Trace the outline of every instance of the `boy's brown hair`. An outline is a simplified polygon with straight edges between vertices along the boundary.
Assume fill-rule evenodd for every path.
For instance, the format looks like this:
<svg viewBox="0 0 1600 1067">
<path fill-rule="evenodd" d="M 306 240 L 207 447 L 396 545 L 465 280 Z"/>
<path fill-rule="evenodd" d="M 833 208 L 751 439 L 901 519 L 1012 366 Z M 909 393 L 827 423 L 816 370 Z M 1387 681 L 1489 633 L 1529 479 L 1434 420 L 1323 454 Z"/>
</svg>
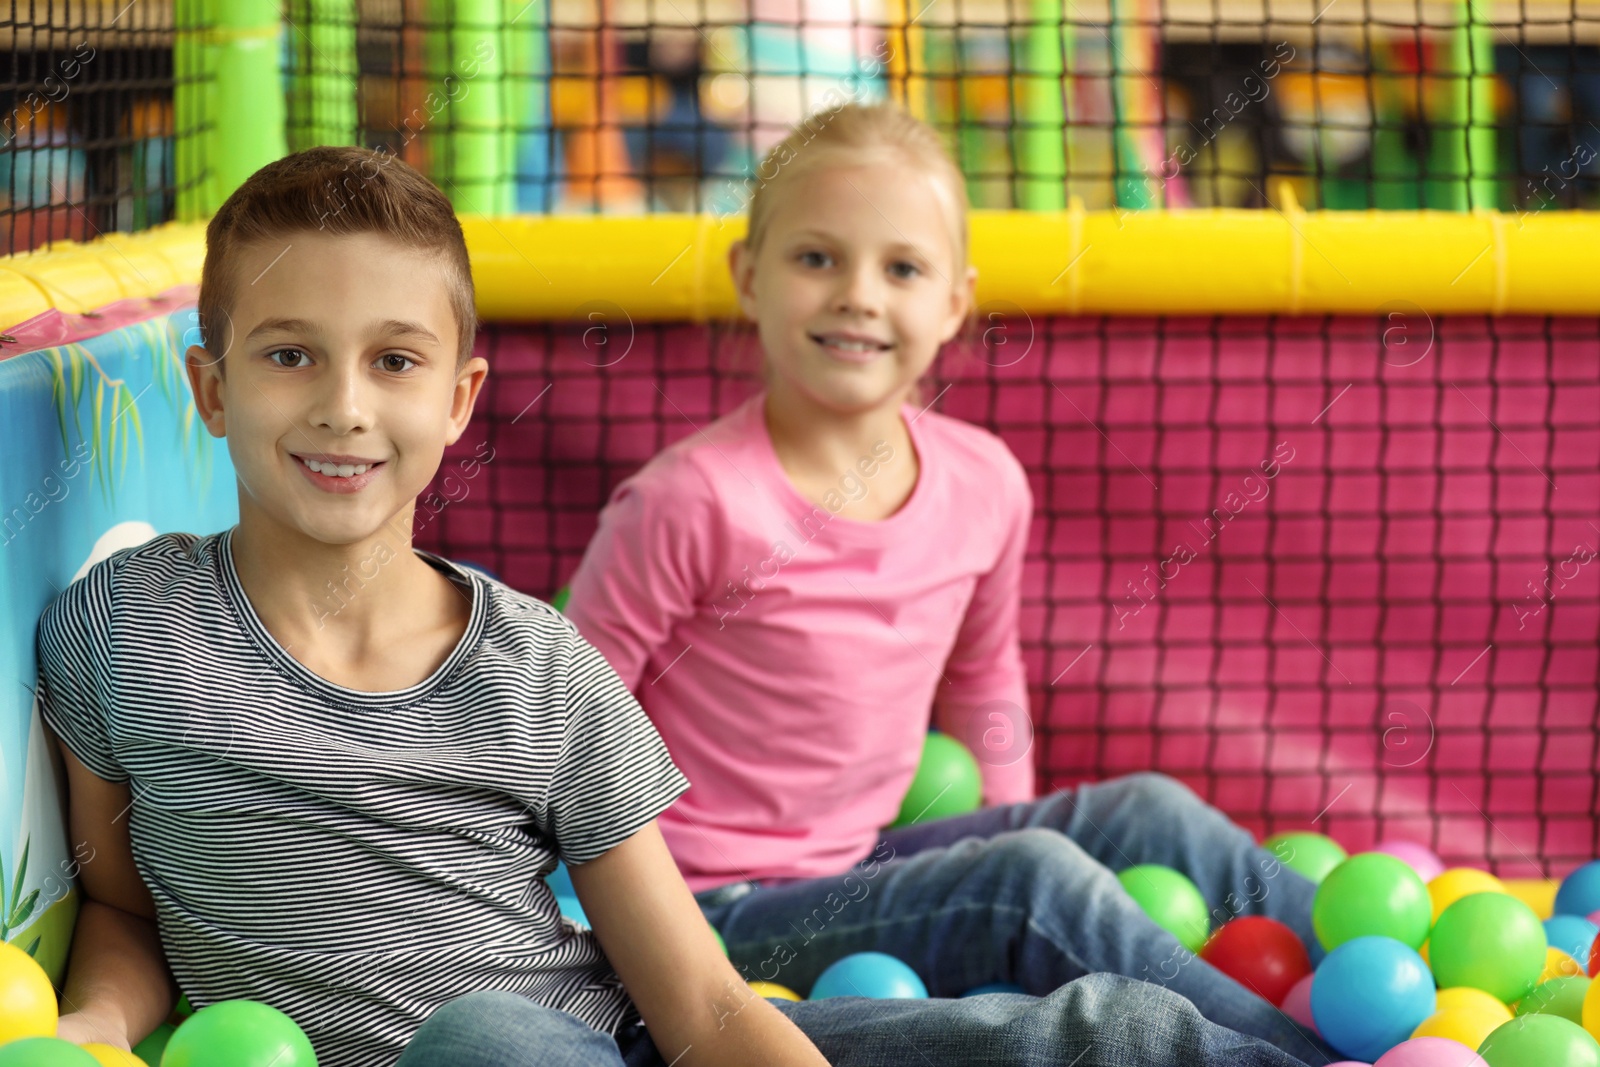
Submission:
<svg viewBox="0 0 1600 1067">
<path fill-rule="evenodd" d="M 458 371 L 471 354 L 477 326 L 474 285 L 462 229 L 447 198 L 426 176 L 393 155 L 356 146 L 319 146 L 292 154 L 260 168 L 229 196 L 208 224 L 198 304 L 202 344 L 210 349 L 215 336 L 225 353 L 232 340 L 228 312 L 242 283 L 234 263 L 241 247 L 261 241 L 282 240 L 294 233 L 311 231 L 339 235 L 370 233 L 385 234 L 413 249 L 438 253 L 446 269 L 452 309 L 458 322 Z M 220 374 L 223 359 L 215 356 Z"/>
</svg>

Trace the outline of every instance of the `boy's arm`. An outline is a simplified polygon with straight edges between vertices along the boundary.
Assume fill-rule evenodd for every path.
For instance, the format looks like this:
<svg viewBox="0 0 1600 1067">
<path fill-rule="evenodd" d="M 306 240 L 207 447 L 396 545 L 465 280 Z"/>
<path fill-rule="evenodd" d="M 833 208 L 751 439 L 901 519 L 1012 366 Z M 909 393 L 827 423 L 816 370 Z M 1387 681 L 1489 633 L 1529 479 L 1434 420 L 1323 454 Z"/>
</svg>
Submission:
<svg viewBox="0 0 1600 1067">
<path fill-rule="evenodd" d="M 78 873 L 84 899 L 78 917 L 61 1000 L 60 1037 L 80 1043 L 97 1041 L 126 1050 L 154 1030 L 170 1013 L 178 995 L 156 930 L 154 901 L 134 865 L 128 831 L 128 815 L 131 805 L 130 786 L 100 779 L 72 754 L 47 725 L 47 734 L 60 751 L 67 769 L 70 840 L 88 847 Z"/>
<path fill-rule="evenodd" d="M 934 725 L 968 745 L 977 759 L 983 778 L 983 801 L 987 806 L 1033 800 L 1035 790 L 1029 698 L 1020 642 L 1019 621 L 1022 574 L 1032 515 L 1032 495 L 1019 463 L 1006 501 L 1008 520 L 1001 550 L 993 570 L 980 576 L 945 668 L 934 699 Z"/>
<path fill-rule="evenodd" d="M 641 1014 L 656 1046 L 666 1061 L 692 1067 L 744 1067 L 756 1063 L 778 1067 L 825 1067 L 827 1061 L 799 1028 L 748 986 L 717 945 L 710 928 L 675 865 L 653 819 L 634 834 L 591 861 L 569 867 L 574 887 L 597 938 Z"/>
</svg>

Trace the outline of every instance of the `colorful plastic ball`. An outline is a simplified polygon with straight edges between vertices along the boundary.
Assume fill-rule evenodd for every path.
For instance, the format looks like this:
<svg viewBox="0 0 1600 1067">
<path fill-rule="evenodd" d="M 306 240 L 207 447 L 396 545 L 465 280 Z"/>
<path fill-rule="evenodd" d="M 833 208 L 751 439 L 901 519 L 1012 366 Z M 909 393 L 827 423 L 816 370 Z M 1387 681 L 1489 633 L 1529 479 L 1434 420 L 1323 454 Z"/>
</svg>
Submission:
<svg viewBox="0 0 1600 1067">
<path fill-rule="evenodd" d="M 1584 976 L 1584 970 L 1573 957 L 1557 948 L 1549 947 L 1546 951 L 1545 963 L 1536 983 L 1541 983 L 1560 977 Z"/>
<path fill-rule="evenodd" d="M 1371 851 L 1392 855 L 1411 866 L 1425 883 L 1436 877 L 1446 869 L 1444 863 L 1433 851 L 1422 845 L 1402 840 L 1386 840 L 1375 845 Z"/>
<path fill-rule="evenodd" d="M 1583 1008 L 1592 980 L 1585 976 L 1555 978 L 1539 985 L 1516 1005 L 1516 1014 L 1520 1016 L 1530 1014 L 1556 1014 L 1581 1026 L 1583 1022 Z"/>
<path fill-rule="evenodd" d="M 241 999 L 215 1003 L 199 1010 L 179 1027 L 168 1042 L 161 1060 L 161 1067 L 316 1067 L 316 1056 L 307 1037 L 288 1015 L 264 1003 Z"/>
<path fill-rule="evenodd" d="M 1295 933 L 1283 923 L 1267 917 L 1245 916 L 1228 921 L 1206 941 L 1199 953 L 1201 958 L 1273 1004 L 1281 1004 L 1295 984 L 1312 973 L 1312 968 L 1306 948 Z"/>
<path fill-rule="evenodd" d="M 1562 951 L 1576 959 L 1586 960 L 1589 949 L 1600 934 L 1600 928 L 1587 919 L 1572 915 L 1557 914 L 1543 921 L 1549 945 Z"/>
<path fill-rule="evenodd" d="M 33 957 L 14 945 L 0 941 L 0 1044 L 30 1037 L 54 1037 L 58 1024 L 58 1005 L 55 991 L 47 974 Z"/>
<path fill-rule="evenodd" d="M 1122 869 L 1117 875 L 1119 882 L 1151 920 L 1173 935 L 1191 952 L 1198 952 L 1204 944 L 1209 933 L 1209 916 L 1205 900 L 1194 883 L 1179 871 L 1161 865 L 1145 864 Z"/>
<path fill-rule="evenodd" d="M 551 605 L 559 612 L 565 613 L 566 608 L 570 598 L 570 587 L 564 586 L 557 591 L 550 601 Z"/>
<path fill-rule="evenodd" d="M 1505 894 L 1506 888 L 1499 879 L 1486 872 L 1471 868 L 1451 868 L 1428 882 L 1428 891 L 1432 904 L 1433 917 L 1435 921 L 1450 904 L 1470 894 L 1488 892 Z"/>
<path fill-rule="evenodd" d="M 1569 915 L 1582 917 L 1600 909 L 1600 860 L 1595 860 L 1577 868 L 1562 881 L 1555 898 L 1553 911 L 1555 915 Z"/>
<path fill-rule="evenodd" d="M 144 1067 L 143 1062 L 131 1053 L 112 1046 L 96 1043 L 82 1045 L 83 1050 L 89 1053 L 100 1067 Z"/>
<path fill-rule="evenodd" d="M 982 779 L 978 763 L 968 748 L 959 740 L 947 734 L 935 732 L 926 735 L 918 767 L 892 826 L 896 827 L 924 823 L 977 810 L 981 805 Z"/>
<path fill-rule="evenodd" d="M 1600 1043 L 1582 1028 L 1559 1016 L 1544 1014 L 1536 1014 L 1517 1018 L 1501 1026 L 1489 1036 L 1477 1051 L 1491 1067 L 1600 1067 Z"/>
<path fill-rule="evenodd" d="M 1426 1036 L 1408 1040 L 1394 1047 L 1377 1060 L 1373 1067 L 1484 1067 L 1484 1063 L 1474 1049 L 1452 1040 Z"/>
<path fill-rule="evenodd" d="M 752 991 L 766 999 L 780 999 L 788 1001 L 799 1002 L 803 1000 L 800 995 L 787 987 L 780 984 L 758 980 L 747 983 Z"/>
<path fill-rule="evenodd" d="M 562 916 L 571 919 L 581 925 L 587 927 L 591 925 L 588 920 L 580 901 L 574 896 L 557 895 L 556 902 Z"/>
<path fill-rule="evenodd" d="M 186 995 L 181 995 L 171 1014 L 179 1019 L 185 1019 L 194 1014 L 194 1010 Z"/>
<path fill-rule="evenodd" d="M 1486 1010 L 1482 1008 L 1439 1008 L 1412 1031 L 1411 1039 L 1424 1037 L 1449 1040 L 1474 1051 L 1489 1034 L 1507 1021 L 1504 1005 L 1495 1002 L 1501 1010 Z"/>
<path fill-rule="evenodd" d="M 1342 1055 L 1372 1061 L 1408 1038 L 1418 1025 L 1435 1012 L 1435 986 L 1423 961 L 1413 948 L 1392 938 L 1363 935 L 1335 947 L 1316 969 L 1311 998 L 1313 1016 L 1322 1038 Z"/>
<path fill-rule="evenodd" d="M 1348 853 L 1332 839 L 1319 833 L 1306 831 L 1275 834 L 1263 841 L 1262 847 L 1275 854 L 1284 865 L 1316 883 L 1320 883 L 1328 873 L 1348 858 Z"/>
<path fill-rule="evenodd" d="M 1026 994 L 1025 990 L 1019 985 L 1013 983 L 997 982 L 981 985 L 968 990 L 960 995 L 962 998 L 993 993 Z"/>
<path fill-rule="evenodd" d="M 1354 856 L 1328 874 L 1317 889 L 1312 912 L 1313 926 L 1321 945 L 1330 950 L 1359 936 L 1391 937 L 1416 950 L 1428 939 L 1431 920 L 1431 904 L 1425 883 L 1408 864 L 1388 854 L 1368 852 Z"/>
<path fill-rule="evenodd" d="M 9 1042 L 0 1048 L 0 1067 L 101 1067 L 95 1057 L 79 1046 L 53 1036 L 32 1036 Z"/>
<path fill-rule="evenodd" d="M 717 929 L 712 926 L 711 931 L 723 955 L 728 957 L 728 951 L 726 943 L 723 937 Z"/>
<path fill-rule="evenodd" d="M 1600 937 L 1597 937 L 1595 941 L 1589 949 L 1588 958 L 1587 975 L 1591 977 L 1600 976 Z"/>
<path fill-rule="evenodd" d="M 177 1028 L 170 1023 L 163 1022 L 133 1048 L 135 1055 L 151 1067 L 159 1067 L 166 1047 Z"/>
<path fill-rule="evenodd" d="M 1308 974 L 1295 983 L 1280 1005 L 1281 1010 L 1296 1023 L 1318 1033 L 1311 1009 L 1311 994 L 1314 974 Z"/>
<path fill-rule="evenodd" d="M 1600 1039 L 1600 981 L 1591 981 L 1583 1004 L 1581 1025 L 1592 1035 Z"/>
<path fill-rule="evenodd" d="M 1514 1017 L 1512 1009 L 1503 1002 L 1483 990 L 1464 986 L 1440 988 L 1436 995 L 1436 1011 L 1455 1010 L 1469 1010 L 1488 1013 L 1498 1017 L 1500 1022 L 1508 1021 Z"/>
<path fill-rule="evenodd" d="M 919 999 L 928 997 L 926 987 L 920 978 L 909 966 L 892 956 L 878 952 L 862 952 L 846 956 L 829 965 L 819 976 L 808 995 L 812 1001 L 841 996 L 855 996 L 879 999 Z"/>
<path fill-rule="evenodd" d="M 576 896 L 576 891 L 571 880 L 570 873 L 564 863 L 558 861 L 554 870 L 546 876 L 546 884 L 556 896 Z"/>
<path fill-rule="evenodd" d="M 490 578 L 499 581 L 499 577 L 490 569 L 484 565 L 473 562 L 461 560 L 455 562 L 460 566 L 477 571 Z"/>
<path fill-rule="evenodd" d="M 1440 987 L 1470 986 L 1484 990 L 1507 1004 L 1522 998 L 1536 985 L 1544 966 L 1547 945 L 1542 925 L 1529 907 L 1511 896 L 1493 893 L 1478 893 L 1461 898 L 1445 909 L 1435 924 L 1429 942 L 1431 967 Z"/>
</svg>

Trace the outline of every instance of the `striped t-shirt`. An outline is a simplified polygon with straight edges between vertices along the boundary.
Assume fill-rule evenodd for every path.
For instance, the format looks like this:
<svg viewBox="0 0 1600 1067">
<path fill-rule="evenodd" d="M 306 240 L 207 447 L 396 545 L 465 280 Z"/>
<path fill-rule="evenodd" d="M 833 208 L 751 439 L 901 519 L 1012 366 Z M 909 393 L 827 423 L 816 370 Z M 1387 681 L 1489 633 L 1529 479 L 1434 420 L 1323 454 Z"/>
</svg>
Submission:
<svg viewBox="0 0 1600 1067">
<path fill-rule="evenodd" d="M 455 649 L 430 677 L 402 691 L 364 692 L 333 684 L 298 663 L 266 630 L 244 594 L 230 553 L 232 530 L 203 537 L 173 532 L 112 554 L 67 588 L 44 612 L 37 631 L 43 718 L 87 767 L 105 780 L 130 783 L 132 857 L 155 901 L 159 931 L 173 975 L 196 1008 L 231 998 L 258 1000 L 283 1010 L 308 1033 L 322 1067 L 391 1065 L 428 1014 L 450 1000 L 476 990 L 514 991 L 612 1034 L 640 1017 L 592 933 L 561 917 L 544 877 L 559 859 L 582 864 L 624 841 L 689 787 L 645 713 L 601 655 L 554 608 L 470 569 L 417 549 L 472 600 L 470 623 Z"/>
</svg>

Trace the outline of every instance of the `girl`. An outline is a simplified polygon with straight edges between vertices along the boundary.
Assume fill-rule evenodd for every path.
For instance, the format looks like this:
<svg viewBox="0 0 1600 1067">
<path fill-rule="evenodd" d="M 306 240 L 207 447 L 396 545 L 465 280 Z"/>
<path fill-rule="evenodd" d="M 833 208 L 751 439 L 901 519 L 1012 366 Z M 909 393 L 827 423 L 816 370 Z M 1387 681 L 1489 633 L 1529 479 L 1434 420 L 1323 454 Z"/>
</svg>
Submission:
<svg viewBox="0 0 1600 1067">
<path fill-rule="evenodd" d="M 827 964 L 850 952 L 881 950 L 912 964 L 936 997 L 1002 981 L 1039 996 L 1096 971 L 1164 984 L 1190 998 L 1207 1018 L 1320 1064 L 1326 1048 L 1271 1004 L 1190 954 L 1123 891 L 1114 872 L 1144 862 L 1178 867 L 1229 913 L 1267 914 L 1289 923 L 1309 944 L 1312 886 L 1180 784 L 1157 774 L 1136 775 L 1034 800 L 1026 685 L 1018 636 L 1019 593 L 1032 504 L 1024 469 L 999 438 L 922 404 L 917 383 L 974 303 L 963 182 L 932 129 L 891 106 L 849 105 L 814 118 L 771 151 L 750 204 L 748 230 L 728 259 L 744 313 L 755 322 L 766 364 L 761 390 L 717 422 L 671 446 L 615 489 L 571 585 L 569 616 L 636 694 L 692 785 L 659 820 L 680 869 L 745 975 L 805 990 Z M 983 766 L 985 811 L 888 832 L 919 760 L 931 708 L 935 726 L 968 742 Z"/>
</svg>

